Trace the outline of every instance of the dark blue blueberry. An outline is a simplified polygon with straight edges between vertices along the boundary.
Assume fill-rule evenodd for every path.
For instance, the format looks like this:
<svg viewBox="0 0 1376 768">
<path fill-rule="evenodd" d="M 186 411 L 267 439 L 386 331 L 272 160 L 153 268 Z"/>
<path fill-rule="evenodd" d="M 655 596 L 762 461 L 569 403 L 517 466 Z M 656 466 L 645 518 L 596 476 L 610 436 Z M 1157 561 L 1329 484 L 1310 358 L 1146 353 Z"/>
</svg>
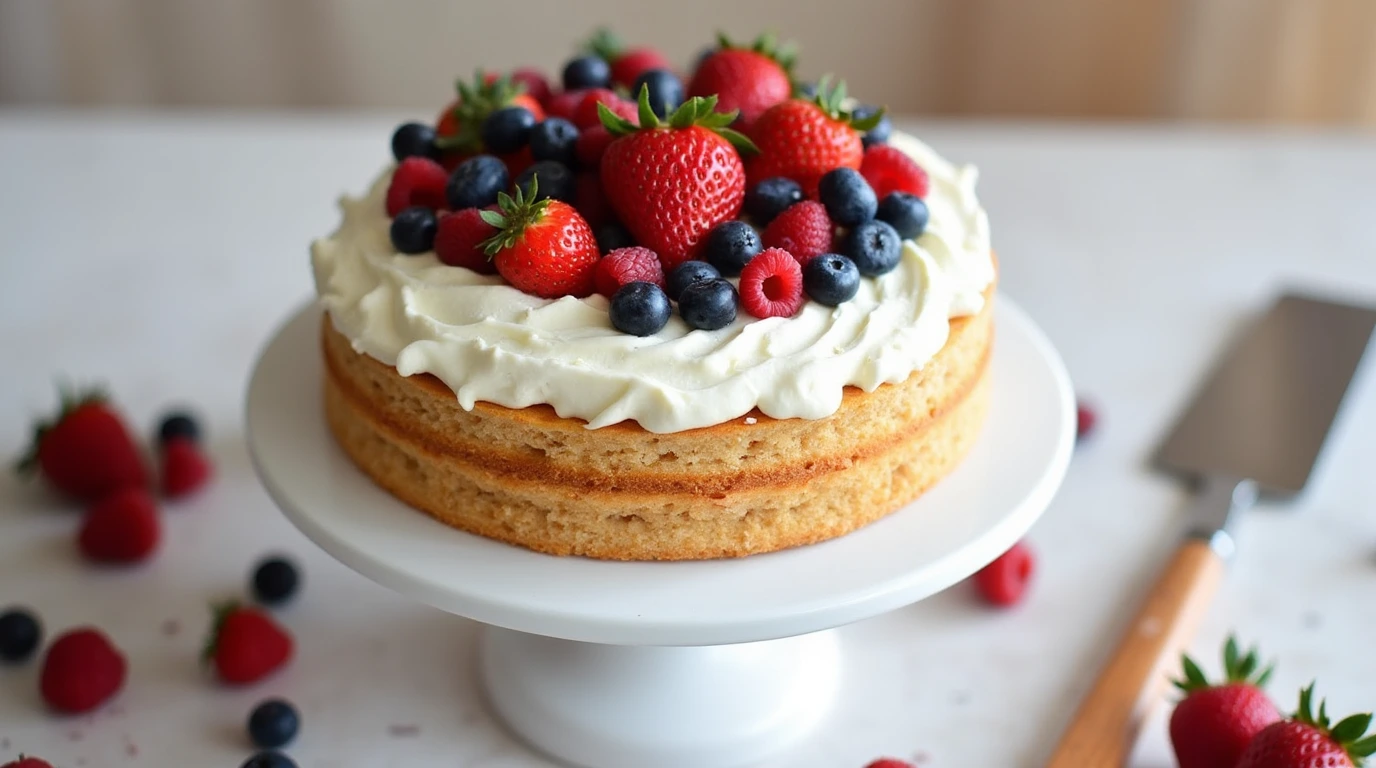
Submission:
<svg viewBox="0 0 1376 768">
<path fill-rule="evenodd" d="M 510 185 L 510 177 L 506 165 L 498 158 L 492 155 L 482 154 L 470 158 L 459 164 L 451 174 L 446 187 L 446 196 L 452 210 L 461 210 L 467 208 L 482 208 L 496 203 L 498 193 L 506 191 Z"/>
<path fill-rule="evenodd" d="M 159 445 L 163 445 L 175 438 L 187 439 L 193 442 L 198 442 L 201 437 L 201 429 L 195 418 L 189 413 L 182 411 L 173 411 L 164 415 L 159 425 L 157 439 Z"/>
<path fill-rule="evenodd" d="M 915 239 L 924 232 L 929 220 L 929 209 L 922 199 L 908 192 L 896 191 L 886 196 L 879 204 L 876 218 L 890 224 L 903 239 Z"/>
<path fill-rule="evenodd" d="M 279 699 L 269 699 L 257 705 L 251 713 L 248 722 L 248 731 L 253 744 L 262 749 L 276 749 L 289 743 L 297 734 L 299 727 L 299 717 L 295 708 L 289 702 Z"/>
<path fill-rule="evenodd" d="M 680 295 L 679 302 L 680 314 L 689 325 L 697 329 L 714 330 L 724 327 L 734 321 L 737 314 L 738 294 L 735 286 L 722 277 L 714 279 L 698 281 L 686 287 Z"/>
<path fill-rule="evenodd" d="M 877 276 L 888 273 L 896 267 L 900 260 L 902 239 L 890 224 L 877 220 L 871 220 L 851 229 L 842 237 L 839 249 L 841 253 L 851 259 L 862 275 Z"/>
<path fill-rule="evenodd" d="M 283 753 L 275 751 L 259 752 L 243 763 L 241 768 L 297 768 L 297 764 Z"/>
<path fill-rule="evenodd" d="M 654 113 L 661 118 L 668 117 L 684 100 L 684 87 L 682 81 L 673 73 L 664 69 L 650 69 L 642 73 L 635 81 L 630 91 L 631 98 L 638 100 L 642 87 L 648 86 L 649 103 Z"/>
<path fill-rule="evenodd" d="M 422 206 L 410 206 L 399 212 L 394 218 L 390 227 L 391 242 L 398 252 L 406 254 L 420 254 L 432 250 L 437 227 L 437 217 L 435 211 Z"/>
<path fill-rule="evenodd" d="M 392 153 L 398 162 L 408 157 L 416 156 L 429 158 L 438 161 L 441 156 L 441 151 L 435 144 L 436 134 L 434 128 L 425 124 L 410 122 L 401 125 L 394 132 L 391 142 Z"/>
<path fill-rule="evenodd" d="M 545 160 L 532 164 L 516 178 L 516 187 L 525 191 L 526 195 L 530 195 L 532 179 L 539 179 L 535 186 L 535 200 L 553 199 L 571 203 L 574 199 L 576 186 L 574 173 L 565 165 L 556 161 Z"/>
<path fill-rule="evenodd" d="M 759 234 L 746 222 L 733 220 L 722 223 L 709 232 L 703 243 L 702 256 L 724 276 L 732 277 L 739 276 L 742 270 L 763 248 Z"/>
<path fill-rule="evenodd" d="M 820 254 L 808 261 L 803 267 L 803 287 L 808 296 L 819 303 L 833 307 L 852 299 L 858 291 L 860 276 L 858 269 L 852 260 L 841 254 Z"/>
<path fill-rule="evenodd" d="M 853 227 L 874 218 L 878 207 L 878 201 L 875 193 L 863 176 L 855 169 L 843 167 L 830 170 L 819 180 L 818 197 L 826 208 L 829 217 L 835 224 L 845 227 Z"/>
<path fill-rule="evenodd" d="M 807 99 L 809 100 L 815 98 L 817 94 L 817 83 L 805 81 L 795 84 L 795 92 L 799 98 Z"/>
<path fill-rule="evenodd" d="M 502 154 L 514 152 L 526 146 L 537 121 L 534 115 L 529 109 L 519 106 L 509 106 L 491 112 L 482 124 L 481 131 L 482 140 L 486 149 L 491 152 Z"/>
<path fill-rule="evenodd" d="M 33 613 L 21 608 L 10 608 L 0 615 L 0 661 L 13 663 L 27 660 L 39 646 L 42 634 L 41 626 Z"/>
<path fill-rule="evenodd" d="M 761 181 L 747 192 L 744 202 L 744 208 L 757 227 L 764 227 L 782 212 L 795 203 L 803 200 L 805 196 L 801 186 L 794 180 L 784 177 L 773 177 Z"/>
<path fill-rule="evenodd" d="M 600 251 L 604 254 L 620 248 L 636 246 L 636 242 L 631 234 L 620 224 L 616 222 L 608 222 L 598 226 L 593 232 Z"/>
<path fill-rule="evenodd" d="M 282 556 L 274 556 L 261 561 L 256 567 L 252 576 L 252 593 L 257 601 L 266 605 L 278 605 L 286 602 L 296 593 L 300 580 L 299 571 L 291 561 Z"/>
<path fill-rule="evenodd" d="M 529 143 L 533 159 L 537 161 L 548 160 L 559 162 L 572 168 L 576 161 L 576 143 L 580 133 L 573 123 L 563 118 L 550 117 L 536 125 L 530 135 Z"/>
<path fill-rule="evenodd" d="M 565 66 L 562 72 L 562 83 L 565 91 L 590 88 L 605 88 L 609 87 L 611 75 L 609 64 L 603 59 L 594 55 L 587 55 L 570 60 Z"/>
<path fill-rule="evenodd" d="M 887 111 L 877 124 L 862 136 L 863 146 L 867 148 L 875 144 L 887 143 L 892 133 L 892 123 Z M 853 110 L 853 117 L 858 120 L 866 118 L 877 112 L 879 108 L 871 105 L 860 105 Z"/>
<path fill-rule="evenodd" d="M 637 336 L 649 336 L 663 329 L 672 314 L 672 308 L 668 298 L 660 287 L 650 282 L 636 281 L 622 286 L 612 297 L 609 309 L 611 323 L 618 331 Z"/>
<path fill-rule="evenodd" d="M 681 263 L 668 273 L 666 277 L 666 293 L 671 299 L 678 301 L 685 288 L 697 282 L 719 278 L 721 274 L 716 267 L 706 262 L 697 260 L 690 260 Z"/>
</svg>

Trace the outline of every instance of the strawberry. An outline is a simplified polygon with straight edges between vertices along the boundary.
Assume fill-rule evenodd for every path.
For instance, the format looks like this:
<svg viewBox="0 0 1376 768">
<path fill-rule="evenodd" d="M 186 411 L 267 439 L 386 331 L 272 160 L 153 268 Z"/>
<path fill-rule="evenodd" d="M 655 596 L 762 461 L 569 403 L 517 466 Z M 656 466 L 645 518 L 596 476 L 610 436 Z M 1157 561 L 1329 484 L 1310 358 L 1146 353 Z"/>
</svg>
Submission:
<svg viewBox="0 0 1376 768">
<path fill-rule="evenodd" d="M 56 638 L 45 654 L 40 677 L 40 691 L 45 702 L 55 711 L 68 714 L 84 713 L 95 709 L 112 697 L 122 688 L 126 678 L 127 664 L 123 656 L 100 630 L 92 627 L 80 627 L 66 632 Z"/>
<path fill-rule="evenodd" d="M 116 491 L 96 504 L 87 513 L 78 532 L 78 548 L 88 560 L 104 563 L 133 563 L 145 560 L 156 550 L 161 537 L 161 526 L 155 501 L 143 488 L 130 487 Z"/>
<path fill-rule="evenodd" d="M 1170 718 L 1169 732 L 1179 768 L 1232 768 L 1253 737 L 1270 724 L 1281 719 L 1281 714 L 1262 690 L 1272 671 L 1271 667 L 1261 670 L 1255 649 L 1242 655 L 1234 638 L 1229 637 L 1224 648 L 1225 681 L 1217 685 L 1211 684 L 1196 663 L 1188 655 L 1182 658 L 1184 677 L 1174 683 L 1185 695 L 1175 708 Z"/>
<path fill-rule="evenodd" d="M 800 309 L 804 301 L 802 272 L 799 262 L 787 251 L 777 248 L 767 248 L 745 265 L 741 272 L 739 284 L 739 292 L 741 303 L 745 310 L 757 318 L 780 317 L 791 317 Z"/>
<path fill-rule="evenodd" d="M 805 264 L 816 256 L 831 250 L 835 228 L 822 203 L 811 200 L 804 200 L 791 206 L 772 220 L 761 235 L 762 244 L 767 248 L 781 249 L 789 253 L 801 264 Z"/>
<path fill-rule="evenodd" d="M 722 35 L 718 35 L 718 48 L 701 61 L 688 87 L 688 97 L 717 95 L 721 109 L 738 111 L 743 126 L 748 128 L 766 110 L 789 99 L 793 91 L 791 72 L 796 54 L 791 44 L 779 45 L 773 35 L 765 34 L 756 39 L 750 47 L 739 47 Z"/>
<path fill-rule="evenodd" d="M 524 92 L 525 84 L 514 82 L 510 76 L 486 75 L 479 70 L 472 82 L 457 81 L 456 87 L 460 96 L 440 114 L 436 127 L 436 145 L 443 151 L 451 164 L 456 164 L 461 158 L 482 152 L 481 130 L 483 122 L 492 111 L 508 106 L 521 106 L 531 111 L 537 121 L 545 119 L 544 109 L 536 98 Z"/>
<path fill-rule="evenodd" d="M 575 144 L 575 154 L 578 161 L 581 166 L 595 171 L 599 168 L 602 157 L 609 146 L 616 137 L 604 126 L 600 124 L 581 132 Z"/>
<path fill-rule="evenodd" d="M 293 654 L 293 641 L 290 635 L 266 613 L 259 609 L 232 602 L 214 608 L 214 620 L 208 641 L 203 653 L 203 659 L 212 665 L 219 679 L 230 684 L 248 684 L 262 679 L 286 664 Z"/>
<path fill-rule="evenodd" d="M 650 108 L 647 90 L 643 88 L 639 99 L 640 127 L 600 107 L 603 123 L 616 138 L 607 149 L 599 166 L 604 189 L 613 209 L 639 243 L 658 253 L 666 271 L 691 258 L 701 240 L 719 223 L 736 218 L 742 207 L 745 190 L 744 164 L 738 152 L 755 150 L 748 138 L 726 127 L 734 118 L 734 113 L 716 113 L 716 96 L 689 99 L 666 121 L 661 121 Z"/>
<path fill-rule="evenodd" d="M 930 191 L 930 180 L 926 171 L 904 152 L 887 144 L 877 144 L 866 149 L 859 169 L 861 174 L 873 189 L 878 199 L 882 199 L 892 192 L 900 191 L 909 193 L 924 199 Z"/>
<path fill-rule="evenodd" d="M 61 413 L 52 421 L 36 425 L 33 445 L 16 467 L 22 473 L 38 472 L 58 490 L 80 500 L 92 500 L 124 487 L 147 487 L 148 471 L 129 431 L 103 395 L 97 392 L 79 394 L 61 389 Z"/>
<path fill-rule="evenodd" d="M 391 178 L 385 200 L 385 209 L 389 217 L 394 217 L 402 210 L 413 205 L 417 205 L 432 209 L 441 209 L 447 207 L 445 191 L 449 175 L 443 166 L 429 158 L 414 156 L 406 158 L 399 163 Z"/>
<path fill-rule="evenodd" d="M 1370 713 L 1350 716 L 1331 726 L 1325 703 L 1321 702 L 1317 718 L 1312 711 L 1313 684 L 1301 691 L 1298 711 L 1289 718 L 1270 724 L 1253 738 L 1236 763 L 1236 768 L 1359 768 L 1366 757 L 1376 754 L 1376 735 L 1364 736 L 1373 718 Z"/>
<path fill-rule="evenodd" d="M 799 183 L 808 197 L 816 199 L 818 183 L 827 172 L 842 166 L 859 170 L 864 154 L 861 133 L 873 127 L 884 115 L 883 109 L 863 118 L 857 118 L 841 107 L 846 95 L 845 82 L 840 82 L 833 88 L 825 77 L 819 84 L 815 100 L 793 99 L 774 105 L 758 118 L 750 128 L 750 134 L 761 152 L 751 160 L 748 170 L 752 184 L 773 177 L 788 177 Z"/>
<path fill-rule="evenodd" d="M 550 97 L 552 92 L 548 80 L 540 70 L 529 67 L 522 67 L 514 70 L 511 74 L 511 79 L 514 83 L 524 86 L 524 93 L 534 99 L 543 107 Z"/>
<path fill-rule="evenodd" d="M 538 176 L 531 181 L 528 198 L 525 191 L 518 186 L 515 199 L 503 192 L 498 197 L 499 211 L 484 210 L 480 214 L 484 221 L 496 228 L 498 232 L 483 243 L 484 252 L 494 260 L 497 271 L 514 287 L 524 292 L 545 298 L 557 298 L 570 295 L 583 298 L 594 291 L 593 275 L 600 253 L 591 228 L 572 206 L 558 200 L 538 198 Z"/>
<path fill-rule="evenodd" d="M 162 467 L 161 478 L 163 495 L 170 499 L 180 498 L 190 495 L 204 487 L 212 477 L 213 471 L 211 463 L 195 441 L 188 438 L 178 437 L 167 441 L 162 447 L 161 453 Z"/>
<path fill-rule="evenodd" d="M 22 754 L 15 760 L 7 763 L 0 767 L 1 768 L 54 768 L 49 762 L 35 757 L 29 757 Z"/>
<path fill-rule="evenodd" d="M 617 36 L 605 27 L 598 30 L 584 49 L 606 60 L 610 66 L 613 83 L 630 89 L 636 80 L 643 72 L 653 69 L 672 70 L 672 64 L 664 55 L 654 49 L 646 47 L 627 48 Z"/>
<path fill-rule="evenodd" d="M 648 282 L 663 288 L 665 284 L 665 276 L 658 257 L 651 249 L 640 247 L 626 247 L 611 251 L 598 262 L 595 272 L 595 281 L 597 292 L 610 300 L 621 287 L 633 282 Z"/>
<path fill-rule="evenodd" d="M 437 258 L 444 264 L 467 268 L 481 274 L 496 274 L 496 267 L 483 251 L 481 243 L 496 233 L 496 229 L 481 218 L 479 208 L 467 208 L 444 215 L 439 219 L 434 246 Z"/>
</svg>

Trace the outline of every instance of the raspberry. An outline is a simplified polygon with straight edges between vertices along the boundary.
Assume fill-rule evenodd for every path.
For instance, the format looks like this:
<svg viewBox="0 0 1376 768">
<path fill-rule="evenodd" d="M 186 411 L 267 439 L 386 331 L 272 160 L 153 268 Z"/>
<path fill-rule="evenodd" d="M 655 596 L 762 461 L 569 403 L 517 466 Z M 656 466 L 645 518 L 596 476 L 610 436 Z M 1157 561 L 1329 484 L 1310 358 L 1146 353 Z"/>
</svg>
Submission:
<svg viewBox="0 0 1376 768">
<path fill-rule="evenodd" d="M 547 115 L 553 117 L 560 117 L 572 121 L 575 112 L 587 93 L 589 89 L 577 89 L 570 91 L 565 91 L 552 95 L 545 104 Z"/>
<path fill-rule="evenodd" d="M 417 206 L 438 209 L 446 207 L 445 189 L 448 181 L 448 174 L 439 163 L 424 157 L 408 157 L 399 164 L 393 175 L 386 197 L 386 209 L 388 216 L 393 217 L 406 207 Z"/>
<path fill-rule="evenodd" d="M 599 124 L 582 132 L 575 143 L 575 153 L 580 164 L 586 168 L 597 169 L 607 148 L 616 138 L 603 126 Z"/>
<path fill-rule="evenodd" d="M 618 106 L 623 101 L 620 96 L 613 91 L 602 88 L 594 88 L 586 91 L 584 96 L 573 113 L 572 122 L 582 131 L 594 126 L 601 125 L 597 103 L 604 103 L 614 112 L 621 115 Z"/>
<path fill-rule="evenodd" d="M 161 457 L 162 470 L 161 477 L 163 495 L 169 498 L 178 498 L 187 496 L 203 488 L 213 475 L 213 468 L 208 458 L 200 449 L 196 441 L 183 437 L 174 437 L 162 446 Z"/>
<path fill-rule="evenodd" d="M 1035 565 L 1032 551 L 1026 544 L 1019 542 L 998 558 L 974 575 L 974 579 L 976 587 L 985 600 L 996 606 L 1011 606 L 1021 601 L 1033 574 Z"/>
<path fill-rule="evenodd" d="M 1098 419 L 1097 413 L 1093 407 L 1084 401 L 1079 401 L 1077 405 L 1077 439 L 1081 439 L 1089 437 L 1095 429 Z"/>
<path fill-rule="evenodd" d="M 657 254 L 648 248 L 638 247 L 627 247 L 612 251 L 597 262 L 594 279 L 597 292 L 610 299 L 620 288 L 632 282 L 648 282 L 663 288 L 665 284 L 665 277 Z"/>
<path fill-rule="evenodd" d="M 792 317 L 803 304 L 803 288 L 802 271 L 798 261 L 787 251 L 777 248 L 770 248 L 763 251 L 742 268 L 739 284 L 739 292 L 742 305 L 748 313 L 758 318 L 777 317 Z"/>
<path fill-rule="evenodd" d="M 127 662 L 122 654 L 99 629 L 91 627 L 80 627 L 68 631 L 57 637 L 45 653 L 40 676 L 40 691 L 45 702 L 55 711 L 68 714 L 78 714 L 92 711 L 112 697 L 123 687 L 127 672 Z"/>
<path fill-rule="evenodd" d="M 481 219 L 479 208 L 467 208 L 443 215 L 439 220 L 433 248 L 439 260 L 447 265 L 467 268 L 481 274 L 496 274 L 495 264 L 483 251 L 479 244 L 498 232 L 496 228 Z"/>
<path fill-rule="evenodd" d="M 825 208 L 819 201 L 805 200 L 791 206 L 773 220 L 764 231 L 762 239 L 765 248 L 778 248 L 788 252 L 801 264 L 806 264 L 811 258 L 831 250 L 834 228 Z"/>
<path fill-rule="evenodd" d="M 929 192 L 930 180 L 925 170 L 901 150 L 885 144 L 876 144 L 866 150 L 860 167 L 861 174 L 873 189 L 878 199 L 882 200 L 891 192 L 900 191 L 907 192 L 921 198 L 925 198 Z"/>
<path fill-rule="evenodd" d="M 894 758 L 880 758 L 866 765 L 865 768 L 914 768 L 913 764 Z"/>
</svg>

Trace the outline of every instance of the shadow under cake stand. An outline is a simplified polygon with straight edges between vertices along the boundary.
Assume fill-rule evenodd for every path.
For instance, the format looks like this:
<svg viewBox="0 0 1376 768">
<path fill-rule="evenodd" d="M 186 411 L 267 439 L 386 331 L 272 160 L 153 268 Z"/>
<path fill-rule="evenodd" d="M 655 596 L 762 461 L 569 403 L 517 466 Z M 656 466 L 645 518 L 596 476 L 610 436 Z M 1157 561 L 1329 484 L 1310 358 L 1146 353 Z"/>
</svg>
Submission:
<svg viewBox="0 0 1376 768">
<path fill-rule="evenodd" d="M 510 728 L 535 747 L 565 762 L 592 768 L 711 768 L 754 764 L 801 741 L 826 716 L 840 686 L 843 649 L 832 629 L 921 600 L 971 575 L 1021 538 L 1048 506 L 1066 471 L 1073 446 L 1075 407 L 1070 382 L 1055 350 L 1024 312 L 1002 295 L 997 302 L 991 408 L 986 425 L 971 453 L 957 470 L 914 503 L 854 533 L 817 545 L 733 560 L 631 563 L 543 555 L 451 529 L 393 498 L 358 470 L 332 440 L 323 416 L 319 308 L 300 309 L 271 339 L 254 369 L 247 401 L 247 434 L 254 465 L 270 495 L 299 530 L 348 567 L 405 596 L 487 624 L 479 646 L 481 676 L 489 702 Z"/>
</svg>

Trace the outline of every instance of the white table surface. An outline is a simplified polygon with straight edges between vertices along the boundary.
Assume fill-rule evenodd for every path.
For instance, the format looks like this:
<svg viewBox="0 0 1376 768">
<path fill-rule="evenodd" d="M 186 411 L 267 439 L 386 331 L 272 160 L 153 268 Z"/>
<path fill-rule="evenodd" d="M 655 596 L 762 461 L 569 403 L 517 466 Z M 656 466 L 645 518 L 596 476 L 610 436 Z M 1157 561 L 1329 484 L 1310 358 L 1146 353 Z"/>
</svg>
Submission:
<svg viewBox="0 0 1376 768">
<path fill-rule="evenodd" d="M 38 663 L 0 670 L 0 761 L 26 750 L 65 765 L 237 765 L 250 753 L 242 725 L 253 703 L 269 695 L 285 695 L 302 709 L 304 728 L 290 751 L 304 767 L 401 765 L 527 768 L 550 765 L 512 740 L 481 706 L 471 663 L 476 624 L 402 599 L 337 565 L 298 534 L 267 499 L 248 465 L 241 425 L 245 378 L 271 328 L 311 292 L 306 243 L 335 226 L 337 194 L 362 190 L 385 158 L 395 116 L 129 115 L 0 111 L 0 353 L 0 455 L 20 453 L 31 416 L 51 409 L 57 376 L 107 383 L 135 425 L 146 431 L 169 403 L 188 402 L 204 414 L 219 475 L 213 490 L 167 510 L 165 545 L 154 562 L 125 572 L 91 568 L 73 550 L 76 515 L 42 491 L 4 475 L 0 483 L 0 603 L 35 606 L 51 632 L 85 622 L 104 627 L 131 659 L 128 686 L 113 704 L 93 716 L 60 719 L 44 713 L 37 692 Z M 1030 600 L 1008 613 L 985 609 L 964 584 L 922 603 L 844 629 L 849 666 L 838 711 L 810 743 L 774 766 L 846 768 L 886 753 L 943 768 L 1040 765 L 1178 533 L 1183 491 L 1144 469 L 1144 458 L 1207 363 L 1246 315 L 1286 283 L 1376 301 L 1376 141 L 1349 136 L 1223 129 L 926 123 L 916 131 L 950 157 L 980 164 L 1006 290 L 1036 318 L 1062 351 L 1079 390 L 1101 404 L 1102 428 L 1078 451 L 1061 494 L 1031 535 L 1041 564 Z M 1315 677 L 1336 711 L 1376 708 L 1376 598 L 1376 375 L 1365 367 L 1308 493 L 1290 508 L 1260 508 L 1239 522 L 1239 556 L 1194 648 L 1214 667 L 1220 639 L 1233 628 L 1281 660 L 1273 690 L 1288 708 L 1298 687 Z M 280 549 L 304 563 L 305 590 L 282 618 L 299 640 L 299 657 L 286 672 L 247 690 L 220 689 L 203 676 L 196 661 L 212 600 L 242 593 L 251 561 Z M 1160 710 L 1133 762 L 1139 768 L 1171 765 Z"/>
</svg>

